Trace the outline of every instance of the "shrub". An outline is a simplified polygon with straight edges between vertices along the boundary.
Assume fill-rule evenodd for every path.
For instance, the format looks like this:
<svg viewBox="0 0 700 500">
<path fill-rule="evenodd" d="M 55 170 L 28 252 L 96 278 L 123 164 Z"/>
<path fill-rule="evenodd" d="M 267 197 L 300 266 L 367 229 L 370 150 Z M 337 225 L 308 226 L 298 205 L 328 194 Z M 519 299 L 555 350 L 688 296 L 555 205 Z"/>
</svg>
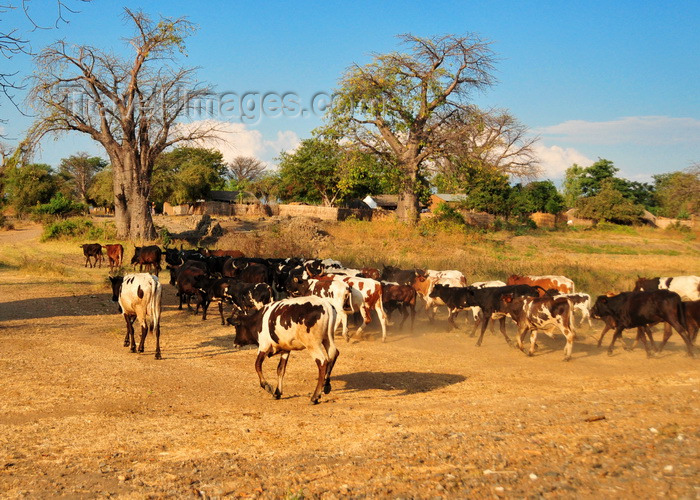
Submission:
<svg viewBox="0 0 700 500">
<path fill-rule="evenodd" d="M 173 242 L 172 235 L 170 232 L 167 228 L 163 227 L 164 228 L 161 228 L 159 232 L 160 238 L 162 245 L 166 247 L 172 244 Z"/>
<path fill-rule="evenodd" d="M 44 241 L 55 239 L 76 238 L 85 238 L 93 240 L 106 240 L 115 238 L 115 231 L 112 225 L 107 223 L 101 223 L 97 225 L 90 219 L 78 217 L 71 218 L 60 220 L 45 225 L 41 240 Z"/>
<path fill-rule="evenodd" d="M 48 203 L 39 205 L 33 209 L 33 212 L 38 215 L 49 215 L 63 217 L 87 213 L 87 206 L 81 203 L 75 202 L 70 199 L 65 197 L 61 192 L 52 197 Z"/>
</svg>

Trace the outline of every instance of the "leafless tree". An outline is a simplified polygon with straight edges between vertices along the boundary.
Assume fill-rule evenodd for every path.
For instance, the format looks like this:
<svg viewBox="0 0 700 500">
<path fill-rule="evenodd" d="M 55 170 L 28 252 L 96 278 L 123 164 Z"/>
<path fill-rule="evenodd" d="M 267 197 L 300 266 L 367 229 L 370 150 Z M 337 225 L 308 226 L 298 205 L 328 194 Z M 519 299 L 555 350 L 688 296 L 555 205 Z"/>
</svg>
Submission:
<svg viewBox="0 0 700 500">
<path fill-rule="evenodd" d="M 262 176 L 266 169 L 266 165 L 255 157 L 237 156 L 229 165 L 229 170 L 233 179 L 239 182 L 252 182 L 257 180 Z"/>
<path fill-rule="evenodd" d="M 155 233 L 148 202 L 151 189 L 151 176 L 155 160 L 162 151 L 175 144 L 200 140 L 214 134 L 216 122 L 204 121 L 184 126 L 177 121 L 210 93 L 210 88 L 197 84 L 193 68 L 176 67 L 174 63 L 175 52 L 184 50 L 184 41 L 194 30 L 194 26 L 184 18 L 163 18 L 156 22 L 143 13 L 125 9 L 125 18 L 135 26 L 135 35 L 128 40 L 134 52 L 133 61 L 119 58 L 110 51 L 88 46 L 70 46 L 62 40 L 44 49 L 36 58 L 37 71 L 28 101 L 40 117 L 29 133 L 33 144 L 47 134 L 76 131 L 88 135 L 104 147 L 113 169 L 114 183 L 115 222 L 119 238 L 154 239 Z"/>
</svg>

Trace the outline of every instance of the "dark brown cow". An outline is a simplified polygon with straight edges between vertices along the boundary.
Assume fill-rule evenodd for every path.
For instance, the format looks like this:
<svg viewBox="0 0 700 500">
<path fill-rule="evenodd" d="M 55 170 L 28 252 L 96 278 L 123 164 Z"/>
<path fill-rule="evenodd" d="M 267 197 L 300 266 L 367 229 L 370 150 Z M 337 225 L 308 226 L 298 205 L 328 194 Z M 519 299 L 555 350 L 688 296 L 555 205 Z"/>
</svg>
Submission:
<svg viewBox="0 0 700 500">
<path fill-rule="evenodd" d="M 416 311 L 415 310 L 417 292 L 411 285 L 401 285 L 382 282 L 382 297 L 383 305 L 388 320 L 395 309 L 399 309 L 402 315 L 402 320 L 399 328 L 402 329 L 410 311 L 411 319 L 411 329 L 413 331 Z"/>
<path fill-rule="evenodd" d="M 599 295 L 590 314 L 595 318 L 613 317 L 615 324 L 615 332 L 608 350 L 608 355 L 612 354 L 615 341 L 620 337 L 623 330 L 629 328 L 645 327 L 660 322 L 670 323 L 678 332 L 686 344 L 688 355 L 693 357 L 694 355 L 691 342 L 688 335 L 684 309 L 680 297 L 677 293 L 666 290 L 659 290 L 648 292 L 624 292 L 612 297 Z M 645 338 L 641 336 L 640 338 L 644 344 L 648 356 L 652 356 Z M 665 336 L 664 343 L 668 339 Z"/>
<path fill-rule="evenodd" d="M 162 251 L 158 246 L 152 245 L 153 246 L 135 247 L 135 252 L 130 264 L 134 265 L 139 264 L 139 271 L 142 272 L 145 265 L 147 271 L 151 272 L 151 271 L 155 270 L 155 274 L 157 277 L 161 269 L 160 263 L 161 259 Z"/>
<path fill-rule="evenodd" d="M 228 250 L 216 249 L 212 250 L 201 248 L 197 249 L 203 256 L 210 257 L 223 257 L 240 258 L 245 256 L 242 251 L 236 250 Z"/>
<path fill-rule="evenodd" d="M 99 267 L 101 267 L 103 259 L 102 246 L 98 243 L 94 243 L 92 244 L 86 244 L 80 245 L 86 258 L 85 266 L 83 267 L 88 267 L 89 263 L 91 268 L 95 267 L 99 260 Z M 90 258 L 94 258 L 94 262 L 91 262 Z"/>
<path fill-rule="evenodd" d="M 570 279 L 563 276 L 550 275 L 540 276 L 529 276 L 517 275 L 513 274 L 507 280 L 507 285 L 512 285 L 523 284 L 533 286 L 538 286 L 545 290 L 540 293 L 541 297 L 546 290 L 555 289 L 564 294 L 573 294 L 575 290 L 574 282 Z"/>
<path fill-rule="evenodd" d="M 379 281 L 381 277 L 381 273 L 378 269 L 366 267 L 361 269 L 361 277 L 372 279 Z"/>
<path fill-rule="evenodd" d="M 111 272 L 115 268 L 121 267 L 123 259 L 123 252 L 124 250 L 122 244 L 109 244 L 104 246 L 105 247 Z"/>
</svg>

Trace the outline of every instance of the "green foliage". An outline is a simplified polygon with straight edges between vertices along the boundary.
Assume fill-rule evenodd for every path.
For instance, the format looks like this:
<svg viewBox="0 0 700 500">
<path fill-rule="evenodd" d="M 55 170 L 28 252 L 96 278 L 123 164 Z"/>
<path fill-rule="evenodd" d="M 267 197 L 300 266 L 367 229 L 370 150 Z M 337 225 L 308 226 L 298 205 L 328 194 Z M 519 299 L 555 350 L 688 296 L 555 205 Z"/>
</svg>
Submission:
<svg viewBox="0 0 700 500">
<path fill-rule="evenodd" d="M 220 152 L 213 149 L 182 147 L 160 154 L 154 165 L 152 179 L 151 200 L 157 203 L 169 202 L 175 205 L 187 202 L 193 202 L 199 199 L 205 199 L 211 190 L 225 188 L 227 170 Z"/>
<path fill-rule="evenodd" d="M 116 234 L 114 227 L 111 223 L 106 223 L 96 224 L 90 219 L 78 217 L 74 217 L 53 222 L 45 225 L 41 240 L 45 241 L 59 239 L 83 238 L 93 240 L 101 240 L 114 239 Z"/>
<path fill-rule="evenodd" d="M 322 203 L 328 207 L 353 198 L 363 198 L 369 194 L 393 194 L 397 191 L 401 176 L 399 170 L 382 161 L 377 157 L 353 147 L 341 147 L 335 140 L 322 137 L 313 137 L 302 142 L 294 153 L 281 153 L 279 160 L 279 187 L 278 196 L 284 201 L 302 201 L 314 204 Z"/>
<path fill-rule="evenodd" d="M 39 205 L 33 209 L 34 213 L 38 215 L 48 215 L 62 217 L 83 214 L 87 212 L 87 207 L 84 203 L 79 203 L 67 198 L 61 193 L 56 193 L 48 203 Z"/>
<path fill-rule="evenodd" d="M 465 225 L 465 219 L 459 211 L 452 207 L 444 203 L 439 203 L 438 206 L 434 212 L 435 218 L 440 221 L 446 221 L 458 224 Z"/>
<path fill-rule="evenodd" d="M 27 213 L 30 209 L 38 204 L 47 203 L 54 195 L 58 190 L 58 182 L 50 166 L 45 164 L 29 164 L 22 166 L 13 166 L 6 171 L 7 179 L 7 192 L 10 204 L 14 207 L 19 214 Z"/>
<path fill-rule="evenodd" d="M 589 167 L 581 167 L 575 164 L 566 171 L 566 177 L 564 183 L 564 198 L 566 206 L 572 207 L 577 205 L 578 200 L 598 195 L 602 190 L 605 184 L 611 185 L 613 189 L 617 191 L 634 204 L 640 205 L 651 211 L 657 211 L 657 199 L 654 186 L 647 183 L 643 183 L 615 177 L 619 170 L 610 160 L 600 159 Z"/>
<path fill-rule="evenodd" d="M 631 224 L 639 221 L 644 209 L 642 206 L 634 203 L 625 197 L 620 191 L 615 188 L 615 184 L 613 180 L 603 181 L 599 194 L 580 199 L 577 203 L 577 216 L 585 218 L 589 218 L 598 221 L 605 221 L 620 224 Z"/>
<path fill-rule="evenodd" d="M 114 203 L 113 172 L 111 168 L 107 167 L 102 170 L 94 176 L 92 183 L 88 191 L 88 198 L 94 202 L 96 206 L 105 207 L 112 207 Z"/>
<path fill-rule="evenodd" d="M 159 234 L 160 239 L 163 246 L 166 247 L 172 244 L 173 242 L 172 235 L 169 230 L 165 227 L 164 227 L 160 229 Z"/>
<path fill-rule="evenodd" d="M 683 218 L 687 218 L 692 214 L 696 214 L 700 213 L 700 165 L 696 165 L 683 171 L 654 175 L 656 194 L 659 204 L 659 209 L 657 215 L 668 217 Z"/>
<path fill-rule="evenodd" d="M 470 171 L 467 178 L 468 186 L 466 190 L 467 199 L 464 203 L 465 207 L 472 210 L 481 211 L 497 215 L 508 215 L 511 210 L 511 202 L 510 198 L 511 190 L 510 184 L 507 176 L 489 169 L 475 169 Z"/>
</svg>

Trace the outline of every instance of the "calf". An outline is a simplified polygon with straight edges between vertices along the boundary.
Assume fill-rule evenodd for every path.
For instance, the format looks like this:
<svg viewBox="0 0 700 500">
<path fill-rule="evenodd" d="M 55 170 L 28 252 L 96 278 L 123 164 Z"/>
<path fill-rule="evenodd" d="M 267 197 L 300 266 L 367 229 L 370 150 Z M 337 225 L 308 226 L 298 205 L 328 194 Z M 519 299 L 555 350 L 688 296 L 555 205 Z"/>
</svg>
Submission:
<svg viewBox="0 0 700 500">
<path fill-rule="evenodd" d="M 98 243 L 94 243 L 92 244 L 85 244 L 81 245 L 82 250 L 86 260 L 84 267 L 88 267 L 89 263 L 91 268 L 95 267 L 99 260 L 99 267 L 101 267 L 103 259 L 102 250 L 102 246 Z M 95 261 L 91 262 L 90 258 L 91 260 L 92 257 Z"/>
<path fill-rule="evenodd" d="M 700 300 L 700 276 L 689 276 L 668 277 L 646 278 L 638 278 L 635 284 L 634 291 L 642 291 L 669 290 L 678 294 L 683 299 L 689 301 Z"/>
<path fill-rule="evenodd" d="M 123 259 L 123 252 L 124 250 L 122 244 L 113 244 L 109 245 L 105 245 L 107 255 L 111 272 L 115 268 L 121 267 Z"/>
<path fill-rule="evenodd" d="M 552 275 L 538 276 L 527 276 L 517 275 L 513 274 L 507 280 L 507 285 L 511 285 L 524 284 L 532 286 L 538 286 L 546 290 L 551 289 L 555 289 L 562 293 L 568 294 L 576 292 L 573 280 L 570 279 L 563 276 Z M 543 295 L 544 291 L 540 294 Z"/>
<path fill-rule="evenodd" d="M 384 266 L 381 276 L 381 281 L 394 282 L 399 284 L 412 285 L 416 276 L 425 274 L 417 270 L 404 270 L 390 266 Z"/>
<path fill-rule="evenodd" d="M 648 292 L 624 292 L 611 297 L 605 296 L 598 297 L 591 311 L 591 315 L 596 318 L 612 317 L 615 324 L 615 331 L 607 354 L 612 355 L 614 343 L 620 337 L 623 330 L 630 328 L 643 327 L 659 322 L 667 322 L 677 330 L 686 344 L 688 355 L 694 356 L 691 342 L 688 335 L 684 309 L 679 295 L 666 289 Z M 652 356 L 644 336 L 640 336 L 648 356 Z"/>
<path fill-rule="evenodd" d="M 592 327 L 592 323 L 590 315 L 590 305 L 591 299 L 590 295 L 582 293 L 572 294 L 557 294 L 553 294 L 558 297 L 564 297 L 568 299 L 572 307 L 572 314 L 578 310 L 582 316 L 579 326 L 583 326 L 584 319 L 588 321 L 589 327 Z M 572 322 L 572 327 L 576 326 Z M 549 294 L 550 290 L 546 293 Z"/>
<path fill-rule="evenodd" d="M 145 265 L 147 272 L 155 271 L 154 275 L 158 276 L 161 269 L 160 261 L 161 262 L 162 251 L 158 246 L 152 245 L 153 246 L 135 247 L 134 255 L 131 260 L 131 263 L 134 267 L 137 263 L 139 266 L 139 271 L 142 272 Z"/>
<path fill-rule="evenodd" d="M 321 396 L 321 389 L 327 395 L 331 390 L 330 376 L 339 353 L 334 343 L 334 329 L 336 322 L 336 310 L 327 300 L 314 296 L 286 299 L 266 305 L 260 310 L 248 315 L 236 315 L 231 322 L 236 328 L 235 345 L 258 345 L 258 351 L 255 366 L 259 379 L 260 386 L 279 400 L 283 392 L 283 380 L 290 351 L 307 349 L 318 366 L 318 377 L 316 387 L 311 397 L 311 403 L 317 404 Z M 265 379 L 262 368 L 264 359 L 277 354 L 281 355 L 277 370 L 278 382 L 274 389 Z"/>
<path fill-rule="evenodd" d="M 538 330 L 542 330 L 546 334 L 553 338 L 553 329 L 558 328 L 567 339 L 564 361 L 570 361 L 572 352 L 574 333 L 571 327 L 571 305 L 568 299 L 564 297 L 526 297 L 522 296 L 516 297 L 509 293 L 501 296 L 502 306 L 502 311 L 508 313 L 518 326 L 519 332 L 517 339 L 518 346 L 524 353 L 523 340 L 527 332 L 531 333 L 529 355 L 534 355 Z"/>
<path fill-rule="evenodd" d="M 414 327 L 415 315 L 415 308 L 417 293 L 413 287 L 408 285 L 401 285 L 392 283 L 382 282 L 382 295 L 383 307 L 389 320 L 393 311 L 397 309 L 401 311 L 402 316 L 402 320 L 399 328 L 402 329 L 410 311 L 411 319 L 411 331 Z"/>
<path fill-rule="evenodd" d="M 127 333 L 124 342 L 124 346 L 131 346 L 131 352 L 137 352 L 134 335 L 134 322 L 137 318 L 142 329 L 138 352 L 143 353 L 145 341 L 148 332 L 155 332 L 156 344 L 155 359 L 161 359 L 160 340 L 160 321 L 162 288 L 157 278 L 147 273 L 128 274 L 123 277 L 110 277 L 113 293 L 112 300 L 119 303 L 120 310 L 126 322 Z"/>
</svg>

